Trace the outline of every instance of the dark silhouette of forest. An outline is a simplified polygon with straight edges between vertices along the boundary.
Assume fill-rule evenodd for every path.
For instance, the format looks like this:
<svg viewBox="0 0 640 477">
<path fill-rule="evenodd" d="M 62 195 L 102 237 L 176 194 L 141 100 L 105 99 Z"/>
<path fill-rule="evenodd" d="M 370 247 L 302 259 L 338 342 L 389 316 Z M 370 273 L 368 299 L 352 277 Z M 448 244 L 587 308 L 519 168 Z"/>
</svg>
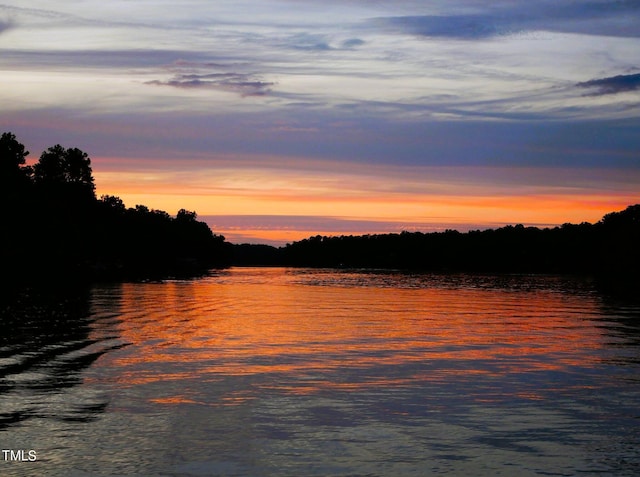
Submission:
<svg viewBox="0 0 640 477">
<path fill-rule="evenodd" d="M 214 235 L 206 223 L 197 220 L 197 213 L 181 209 L 174 218 L 163 211 L 150 209 L 142 204 L 128 209 L 120 198 L 113 196 L 96 197 L 90 159 L 86 153 L 76 148 L 67 149 L 59 145 L 48 148 L 34 165 L 26 165 L 27 152 L 12 133 L 3 133 L 0 139 L 0 203 L 2 222 L 0 257 L 6 276 L 26 278 L 60 276 L 94 279 L 150 278 L 203 273 L 212 268 L 233 265 L 387 269 L 438 272 L 529 273 L 567 273 L 621 278 L 637 284 L 640 280 L 640 204 L 632 205 L 621 211 L 608 213 L 597 223 L 565 224 L 558 227 L 542 229 L 520 225 L 462 233 L 454 230 L 429 233 L 415 232 L 354 236 L 315 236 L 278 248 L 266 245 L 229 244 L 222 235 Z"/>
<path fill-rule="evenodd" d="M 233 263 L 244 265 L 279 265 L 302 267 L 389 269 L 436 272 L 505 273 L 544 273 L 589 275 L 630 283 L 640 283 L 640 203 L 621 211 L 607 214 L 597 223 L 566 224 L 556 227 L 543 229 L 518 225 L 486 230 L 476 230 L 464 233 L 453 230 L 429 233 L 415 232 L 354 236 L 315 236 L 278 248 L 263 246 L 234 246 Z"/>
<path fill-rule="evenodd" d="M 222 236 L 214 235 L 206 224 L 197 220 L 196 213 L 182 209 L 173 217 L 163 211 L 150 209 L 142 204 L 127 209 L 122 200 L 114 196 L 96 197 L 90 157 L 78 148 L 67 148 L 57 145 L 48 148 L 34 165 L 26 165 L 26 158 L 29 153 L 13 134 L 6 132 L 0 138 L 0 207 L 2 226 L 0 257 L 4 274 L 14 280 L 59 277 L 82 279 L 137 278 L 200 273 L 212 268 L 228 265 L 229 245 Z"/>
<path fill-rule="evenodd" d="M 286 246 L 282 251 L 283 261 L 289 265 L 298 266 L 366 268 L 389 268 L 414 270 L 488 272 L 610 274 L 638 275 L 640 263 L 640 205 L 632 205 L 623 211 L 606 214 L 598 223 L 565 224 L 558 227 L 542 229 L 518 225 L 486 230 L 477 230 L 464 233 L 453 230 L 432 233 L 404 232 L 396 234 L 329 237 L 315 236 Z"/>
</svg>

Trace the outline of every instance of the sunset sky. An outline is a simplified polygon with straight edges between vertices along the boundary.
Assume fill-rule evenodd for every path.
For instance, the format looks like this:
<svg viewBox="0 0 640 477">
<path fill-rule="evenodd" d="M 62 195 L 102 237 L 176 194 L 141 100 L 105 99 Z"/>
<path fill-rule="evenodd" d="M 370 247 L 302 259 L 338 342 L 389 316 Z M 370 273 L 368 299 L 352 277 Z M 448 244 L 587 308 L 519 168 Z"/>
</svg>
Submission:
<svg viewBox="0 0 640 477">
<path fill-rule="evenodd" d="M 0 0 L 0 132 L 11 131 L 31 152 L 31 162 L 52 144 L 81 148 L 91 156 L 98 195 L 117 195 L 129 206 L 142 204 L 174 214 L 181 208 L 188 208 L 233 242 L 284 243 L 317 234 L 330 235 L 483 228 L 519 223 L 538 226 L 597 221 L 606 213 L 640 201 L 640 2 L 633 0 L 510 0 L 487 2 L 472 0 L 323 0 L 179 0 Z"/>
</svg>

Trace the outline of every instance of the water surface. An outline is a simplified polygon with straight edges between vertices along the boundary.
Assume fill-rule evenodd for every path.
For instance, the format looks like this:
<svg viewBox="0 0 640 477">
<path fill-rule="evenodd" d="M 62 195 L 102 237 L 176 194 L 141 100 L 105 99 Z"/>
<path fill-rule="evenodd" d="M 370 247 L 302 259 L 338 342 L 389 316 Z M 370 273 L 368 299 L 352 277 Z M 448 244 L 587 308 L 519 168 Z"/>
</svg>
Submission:
<svg viewBox="0 0 640 477">
<path fill-rule="evenodd" d="M 565 475 L 640 475 L 640 306 L 601 295 L 591 283 L 561 277 L 437 275 L 323 270 L 237 268 L 214 273 L 202 279 L 96 286 L 82 292 L 26 295 L 0 309 L 4 329 L 0 344 L 0 444 L 3 449 L 36 450 L 36 462 L 0 462 L 0 475 L 284 476 Z"/>
</svg>

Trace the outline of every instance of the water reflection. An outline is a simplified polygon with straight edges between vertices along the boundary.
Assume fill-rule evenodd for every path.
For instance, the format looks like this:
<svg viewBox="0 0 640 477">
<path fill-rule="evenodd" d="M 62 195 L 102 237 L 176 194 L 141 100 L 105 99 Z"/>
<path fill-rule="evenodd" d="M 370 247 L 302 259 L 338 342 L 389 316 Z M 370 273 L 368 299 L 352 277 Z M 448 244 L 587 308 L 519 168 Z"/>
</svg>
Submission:
<svg viewBox="0 0 640 477">
<path fill-rule="evenodd" d="M 328 389 L 353 389 L 418 381 L 445 381 L 452 375 L 463 377 L 471 375 L 500 376 L 513 372 L 560 371 L 570 366 L 589 366 L 599 359 L 598 351 L 604 344 L 601 329 L 584 325 L 585 312 L 597 315 L 597 302 L 593 297 L 557 293 L 547 290 L 530 291 L 494 289 L 438 288 L 428 287 L 412 289 L 370 286 L 365 287 L 335 286 L 301 283 L 297 276 L 290 282 L 226 283 L 215 278 L 199 282 L 124 285 L 121 306 L 124 319 L 119 332 L 125 340 L 136 345 L 136 354 L 119 355 L 112 364 L 122 369 L 121 385 L 225 376 L 264 375 L 268 387 L 300 393 L 318 392 Z M 274 384 L 266 378 L 270 375 L 287 375 Z M 343 380 L 334 380 L 336 370 L 343 375 Z"/>
<path fill-rule="evenodd" d="M 636 475 L 640 465 L 639 307 L 606 299 L 589 283 L 558 277 L 511 277 L 447 276 L 275 269 L 230 269 L 199 280 L 101 286 L 79 293 L 58 296 L 38 306 L 32 298 L 4 311 L 3 320 L 12 320 L 16 334 L 0 340 L 3 435 L 17 447 L 36 446 L 50 475 L 194 475 L 309 476 L 342 475 L 396 476 L 447 473 L 455 475 L 538 474 Z M 23 475 L 12 467 L 8 475 Z"/>
<path fill-rule="evenodd" d="M 102 396 L 87 392 L 79 388 L 83 381 L 83 371 L 90 367 L 98 358 L 111 349 L 118 349 L 121 345 L 117 337 L 108 335 L 98 336 L 92 331 L 101 317 L 92 315 L 90 289 L 77 287 L 69 288 L 52 287 L 47 289 L 35 288 L 5 291 L 0 298 L 0 321 L 4 330 L 0 337 L 0 431 L 10 426 L 32 419 L 47 419 L 61 421 L 90 421 L 105 409 L 108 404 Z"/>
</svg>

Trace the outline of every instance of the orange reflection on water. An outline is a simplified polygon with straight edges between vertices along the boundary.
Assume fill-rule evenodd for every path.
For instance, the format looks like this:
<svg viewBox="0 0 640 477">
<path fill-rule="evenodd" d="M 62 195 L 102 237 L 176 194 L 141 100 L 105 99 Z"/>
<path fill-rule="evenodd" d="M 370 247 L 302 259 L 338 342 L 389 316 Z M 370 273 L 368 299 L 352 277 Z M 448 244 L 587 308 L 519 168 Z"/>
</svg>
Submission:
<svg viewBox="0 0 640 477">
<path fill-rule="evenodd" d="M 548 290 L 515 290 L 491 288 L 402 287 L 402 277 L 396 277 L 398 286 L 367 286 L 365 277 L 362 286 L 341 284 L 339 274 L 334 283 L 283 269 L 234 269 L 208 279 L 167 283 L 126 284 L 122 286 L 120 336 L 131 345 L 110 356 L 110 365 L 119 367 L 119 384 L 126 386 L 164 382 L 188 383 L 191 379 L 217 386 L 230 377 L 251 379 L 253 388 L 303 394 L 329 390 L 347 391 L 385 387 L 400 388 L 424 381 L 445 382 L 450 379 L 479 379 L 523 373 L 564 369 L 571 366 L 586 366 L 595 359 L 590 351 L 603 345 L 600 331 L 584 319 L 586 310 L 596 310 L 597 304 L 587 297 Z M 179 393 L 157 402 L 167 404 L 201 401 Z M 247 393 L 225 393 L 219 399 L 234 403 L 247 399 Z"/>
</svg>

